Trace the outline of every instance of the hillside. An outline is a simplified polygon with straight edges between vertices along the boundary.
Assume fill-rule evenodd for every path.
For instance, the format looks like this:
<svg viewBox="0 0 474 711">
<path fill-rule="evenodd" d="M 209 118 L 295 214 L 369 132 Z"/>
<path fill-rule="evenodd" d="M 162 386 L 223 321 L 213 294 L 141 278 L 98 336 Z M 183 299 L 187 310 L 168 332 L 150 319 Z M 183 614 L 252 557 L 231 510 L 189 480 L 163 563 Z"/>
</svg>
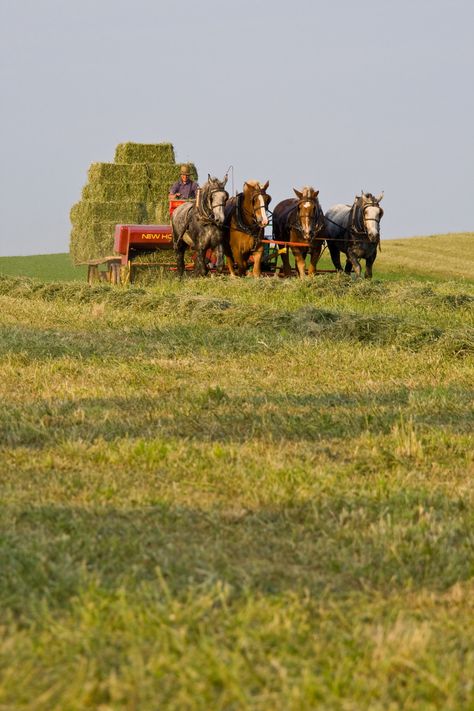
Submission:
<svg viewBox="0 0 474 711">
<path fill-rule="evenodd" d="M 472 255 L 472 236 L 463 237 L 463 254 L 446 248 L 449 236 L 385 243 L 373 283 L 332 274 L 309 280 L 164 279 L 153 287 L 119 288 L 0 275 L 0 590 L 1 624 L 0 709 L 31 708 L 40 711 L 99 709 L 387 709 L 454 711 L 473 708 L 474 614 L 474 285 L 464 270 Z M 442 254 L 446 272 L 417 271 L 428 250 Z"/>
<path fill-rule="evenodd" d="M 44 282 L 59 281 L 85 281 L 86 277 L 86 267 L 78 267 L 74 266 L 68 253 L 59 253 L 57 254 L 37 255 L 9 257 L 0 257 L 0 275 L 15 276 L 24 276 L 38 279 Z"/>
<path fill-rule="evenodd" d="M 382 252 L 378 255 L 374 269 L 375 278 L 390 279 L 404 278 L 409 275 L 413 278 L 424 279 L 462 278 L 474 281 L 474 233 L 459 233 L 453 234 L 382 241 Z M 43 281 L 85 281 L 86 267 L 75 267 L 68 253 L 20 257 L 0 257 L 0 274 L 38 278 Z M 320 268 L 331 268 L 330 261 L 326 255 L 320 262 Z"/>
</svg>

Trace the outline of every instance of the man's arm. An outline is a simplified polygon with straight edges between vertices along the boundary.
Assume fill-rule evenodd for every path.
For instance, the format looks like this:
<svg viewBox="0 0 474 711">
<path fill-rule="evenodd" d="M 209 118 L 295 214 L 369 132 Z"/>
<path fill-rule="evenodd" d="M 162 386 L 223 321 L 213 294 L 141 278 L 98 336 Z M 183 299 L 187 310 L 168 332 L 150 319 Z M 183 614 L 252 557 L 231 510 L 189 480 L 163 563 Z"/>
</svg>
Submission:
<svg viewBox="0 0 474 711">
<path fill-rule="evenodd" d="M 169 193 L 169 199 L 176 199 L 180 197 L 179 186 L 179 181 L 176 181 L 171 187 Z"/>
</svg>

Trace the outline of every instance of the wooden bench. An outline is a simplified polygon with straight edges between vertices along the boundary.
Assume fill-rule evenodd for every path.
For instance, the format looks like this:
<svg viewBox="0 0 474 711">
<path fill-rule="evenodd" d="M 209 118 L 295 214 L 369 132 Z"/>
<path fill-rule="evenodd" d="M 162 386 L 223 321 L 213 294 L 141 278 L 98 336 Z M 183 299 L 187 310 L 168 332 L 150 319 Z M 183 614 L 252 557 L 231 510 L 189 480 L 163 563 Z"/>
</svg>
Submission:
<svg viewBox="0 0 474 711">
<path fill-rule="evenodd" d="M 103 281 L 112 284 L 121 284 L 121 279 L 120 275 L 121 257 L 119 256 L 110 256 L 101 258 L 77 263 L 88 267 L 87 276 L 87 282 L 92 285 Z M 105 270 L 98 269 L 102 265 L 107 265 Z"/>
</svg>

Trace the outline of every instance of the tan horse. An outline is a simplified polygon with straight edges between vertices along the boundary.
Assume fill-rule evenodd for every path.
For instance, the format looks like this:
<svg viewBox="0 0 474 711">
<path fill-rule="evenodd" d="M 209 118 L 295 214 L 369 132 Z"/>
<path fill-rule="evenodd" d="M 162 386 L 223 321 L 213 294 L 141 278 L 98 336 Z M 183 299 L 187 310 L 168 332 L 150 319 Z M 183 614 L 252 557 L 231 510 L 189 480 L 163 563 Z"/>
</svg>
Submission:
<svg viewBox="0 0 474 711">
<path fill-rule="evenodd" d="M 284 200 L 277 204 L 273 212 L 273 238 L 278 241 L 295 242 L 308 246 L 291 247 L 298 273 L 302 279 L 305 275 L 305 260 L 309 249 L 310 256 L 310 265 L 307 273 L 312 276 L 315 272 L 325 238 L 325 224 L 324 215 L 318 200 L 319 191 L 307 186 L 301 191 L 293 189 L 297 197 Z M 291 270 L 287 248 L 282 253 L 282 258 L 285 276 L 291 275 Z"/>
<path fill-rule="evenodd" d="M 249 259 L 252 254 L 254 259 L 253 274 L 256 278 L 261 276 L 261 262 L 264 250 L 264 246 L 261 241 L 264 237 L 264 230 L 268 223 L 266 210 L 272 198 L 266 192 L 269 185 L 269 181 L 262 185 L 257 181 L 252 180 L 244 183 L 243 192 L 227 201 L 225 209 L 223 248 L 231 277 L 237 276 L 234 264 L 237 264 L 237 272 L 239 276 L 245 276 L 247 272 Z"/>
</svg>

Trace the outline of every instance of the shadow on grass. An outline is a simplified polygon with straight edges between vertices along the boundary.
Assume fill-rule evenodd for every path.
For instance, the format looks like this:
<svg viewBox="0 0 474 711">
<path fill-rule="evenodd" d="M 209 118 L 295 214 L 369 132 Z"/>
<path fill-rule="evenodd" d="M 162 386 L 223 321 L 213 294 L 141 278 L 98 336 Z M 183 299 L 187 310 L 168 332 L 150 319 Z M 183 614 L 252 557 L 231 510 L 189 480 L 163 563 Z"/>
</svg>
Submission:
<svg viewBox="0 0 474 711">
<path fill-rule="evenodd" d="M 401 388 L 381 393 L 333 394 L 311 394 L 251 393 L 247 396 L 230 397 L 218 386 L 196 392 L 186 384 L 178 388 L 152 396 L 96 398 L 86 398 L 67 401 L 42 400 L 28 406 L 4 405 L 0 414 L 0 440 L 7 446 L 41 447 L 64 441 L 93 442 L 97 440 L 111 441 L 121 438 L 141 438 L 151 440 L 157 437 L 199 442 L 226 443 L 248 442 L 256 438 L 272 441 L 315 442 L 339 439 L 351 439 L 364 433 L 387 434 L 400 420 L 402 409 L 405 417 L 413 416 L 418 426 L 443 427 L 458 433 L 472 432 L 474 417 L 472 409 L 474 390 L 454 386 L 434 390 Z"/>
<path fill-rule="evenodd" d="M 0 598 L 3 608 L 22 615 L 41 602 L 57 608 L 64 606 L 88 584 L 96 583 L 107 589 L 124 588 L 133 590 L 143 582 L 157 581 L 157 568 L 174 596 L 186 595 L 192 590 L 221 581 L 228 583 L 236 595 L 249 590 L 266 594 L 308 590 L 314 593 L 342 597 L 361 590 L 389 594 L 397 590 L 442 589 L 472 576 L 474 560 L 472 541 L 472 515 L 463 501 L 431 494 L 427 491 L 404 489 L 381 498 L 352 492 L 323 494 L 309 502 L 293 501 L 275 508 L 205 510 L 167 505 L 123 510 L 110 507 L 95 510 L 50 506 L 4 509 L 2 516 L 0 554 Z"/>
</svg>

